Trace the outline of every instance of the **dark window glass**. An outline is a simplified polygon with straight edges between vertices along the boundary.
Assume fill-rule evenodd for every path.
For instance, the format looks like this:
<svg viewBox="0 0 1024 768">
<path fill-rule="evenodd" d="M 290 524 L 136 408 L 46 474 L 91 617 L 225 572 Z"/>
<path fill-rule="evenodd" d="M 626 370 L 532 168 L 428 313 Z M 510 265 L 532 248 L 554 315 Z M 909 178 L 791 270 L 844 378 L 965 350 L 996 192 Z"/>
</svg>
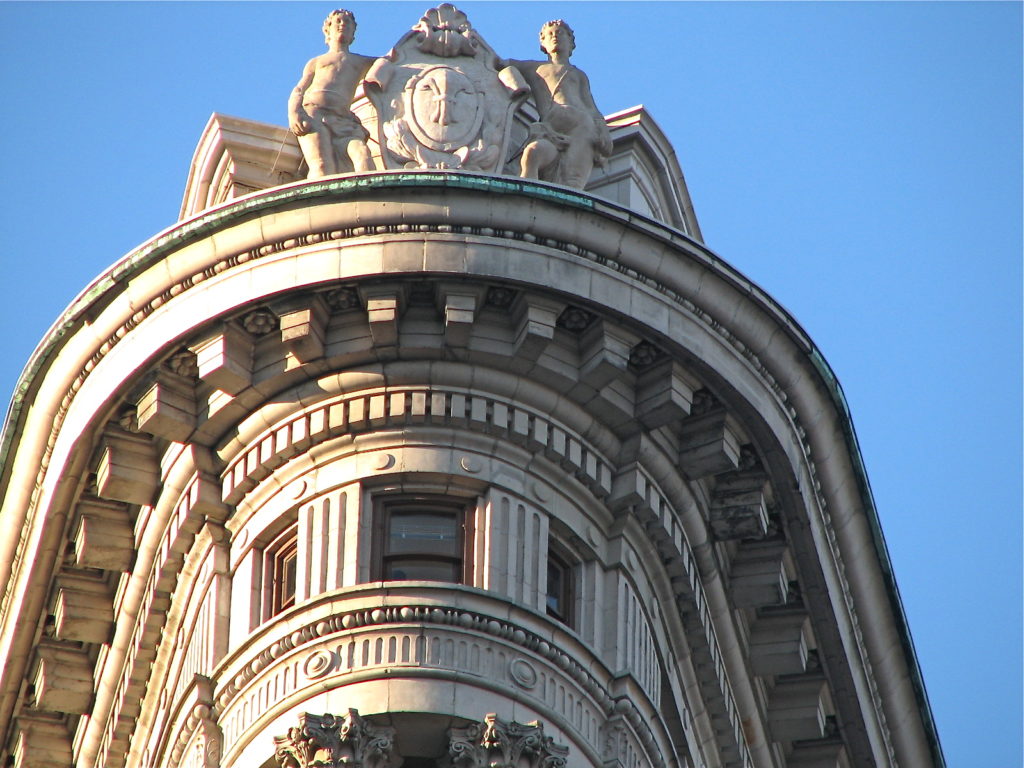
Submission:
<svg viewBox="0 0 1024 768">
<path fill-rule="evenodd" d="M 381 551 L 380 576 L 386 580 L 428 580 L 460 583 L 465 580 L 466 548 L 465 522 L 466 514 L 464 505 L 443 500 L 428 499 L 386 500 L 378 507 L 382 523 L 379 533 Z"/>
<path fill-rule="evenodd" d="M 268 549 L 271 600 L 271 615 L 276 614 L 295 604 L 297 577 L 297 536 L 294 528 L 277 539 Z"/>
<path fill-rule="evenodd" d="M 561 622 L 571 626 L 572 586 L 572 569 L 567 560 L 554 551 L 549 549 L 547 565 L 547 583 L 546 606 L 547 614 Z"/>
</svg>

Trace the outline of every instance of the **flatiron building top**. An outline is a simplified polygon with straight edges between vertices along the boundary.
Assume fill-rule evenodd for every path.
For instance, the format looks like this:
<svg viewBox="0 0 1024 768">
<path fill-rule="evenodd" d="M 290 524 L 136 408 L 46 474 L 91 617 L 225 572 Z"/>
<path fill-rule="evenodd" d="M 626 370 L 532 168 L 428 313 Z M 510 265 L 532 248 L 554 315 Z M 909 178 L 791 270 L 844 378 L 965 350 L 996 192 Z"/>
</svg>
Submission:
<svg viewBox="0 0 1024 768">
<path fill-rule="evenodd" d="M 307 62 L 290 100 L 288 129 L 214 114 L 198 142 L 178 223 L 130 254 L 83 293 L 36 352 L 3 432 L 3 501 L 0 709 L 6 754 L 19 766 L 441 766 L 796 767 L 942 764 L 941 756 L 844 400 L 831 371 L 805 333 L 778 304 L 704 246 L 685 183 L 665 135 L 640 107 L 601 117 L 584 74 L 567 62 L 575 41 L 564 21 L 545 25 L 540 37 L 547 61 L 503 59 L 456 8 L 431 9 L 382 59 L 349 54 L 355 19 L 336 11 L 323 25 L 329 51 Z"/>
</svg>

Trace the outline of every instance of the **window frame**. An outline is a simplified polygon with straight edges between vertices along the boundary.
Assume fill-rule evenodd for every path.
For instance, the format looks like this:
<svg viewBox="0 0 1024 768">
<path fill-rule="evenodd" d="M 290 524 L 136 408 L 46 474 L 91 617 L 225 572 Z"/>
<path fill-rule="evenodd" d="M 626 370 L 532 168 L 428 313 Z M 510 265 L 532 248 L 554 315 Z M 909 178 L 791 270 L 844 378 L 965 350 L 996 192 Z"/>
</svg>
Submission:
<svg viewBox="0 0 1024 768">
<path fill-rule="evenodd" d="M 418 579 L 392 579 L 386 577 L 388 564 L 403 558 L 415 557 L 430 561 L 457 564 L 458 581 L 435 580 L 439 583 L 473 585 L 473 499 L 439 494 L 387 494 L 373 497 L 373 535 L 371 577 L 372 581 L 422 581 Z M 422 553 L 411 552 L 393 553 L 388 550 L 391 520 L 395 514 L 409 511 L 454 513 L 456 517 L 455 526 L 459 539 L 456 549 L 458 558 L 426 552 Z M 423 581 L 436 581 L 429 579 Z"/>
<path fill-rule="evenodd" d="M 578 590 L 577 582 L 579 567 L 579 562 L 577 558 L 573 557 L 567 547 L 553 537 L 549 536 L 545 574 L 544 606 L 546 615 L 571 629 L 576 629 L 576 597 Z M 550 605 L 551 593 L 550 576 L 553 563 L 562 575 L 562 588 L 559 597 L 564 605 L 564 610 L 560 614 Z"/>
<path fill-rule="evenodd" d="M 287 610 L 296 604 L 298 589 L 298 525 L 293 523 L 276 536 L 263 550 L 264 621 Z M 291 592 L 287 593 L 289 570 L 291 568 Z"/>
</svg>

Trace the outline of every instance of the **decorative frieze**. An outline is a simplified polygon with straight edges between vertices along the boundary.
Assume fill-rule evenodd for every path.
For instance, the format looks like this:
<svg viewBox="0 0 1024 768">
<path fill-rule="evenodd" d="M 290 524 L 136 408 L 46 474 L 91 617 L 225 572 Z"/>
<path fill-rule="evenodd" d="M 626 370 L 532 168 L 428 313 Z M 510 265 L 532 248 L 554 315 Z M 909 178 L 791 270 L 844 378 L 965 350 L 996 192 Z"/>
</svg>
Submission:
<svg viewBox="0 0 1024 768">
<path fill-rule="evenodd" d="M 345 715 L 337 716 L 329 714 L 319 715 L 304 713 L 299 715 L 299 727 L 289 728 L 287 735 L 274 737 L 276 759 L 281 768 L 384 768 L 392 764 L 392 754 L 395 732 L 393 727 L 375 725 L 362 718 L 356 709 L 349 709 Z"/>
<path fill-rule="evenodd" d="M 497 619 L 493 615 L 428 604 L 408 604 L 325 616 L 319 611 L 305 624 L 293 623 L 290 631 L 268 641 L 277 649 L 276 658 L 257 645 L 251 654 L 238 657 L 218 694 L 214 708 L 228 744 L 242 739 L 265 705 L 264 692 L 272 689 L 280 700 L 297 697 L 301 691 L 332 689 L 354 677 L 365 678 L 389 670 L 407 677 L 434 678 L 440 669 L 494 691 L 498 696 L 514 688 L 522 698 L 558 719 L 559 728 L 575 731 L 585 743 L 597 743 L 600 723 L 611 714 L 614 703 L 609 694 L 607 677 L 598 678 L 578 652 L 565 651 L 520 625 Z"/>
<path fill-rule="evenodd" d="M 523 724 L 498 718 L 496 714 L 489 712 L 480 723 L 473 723 L 465 727 L 449 729 L 449 757 L 454 768 L 564 768 L 569 750 L 567 746 L 556 745 L 551 737 L 545 736 L 542 724 L 538 721 Z"/>
</svg>

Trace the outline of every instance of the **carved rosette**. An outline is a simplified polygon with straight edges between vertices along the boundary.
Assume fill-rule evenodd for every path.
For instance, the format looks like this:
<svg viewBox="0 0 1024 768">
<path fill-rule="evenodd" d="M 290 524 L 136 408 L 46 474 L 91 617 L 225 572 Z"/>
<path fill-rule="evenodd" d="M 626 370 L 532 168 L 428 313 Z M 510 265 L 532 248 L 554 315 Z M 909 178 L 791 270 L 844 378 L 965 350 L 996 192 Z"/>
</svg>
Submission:
<svg viewBox="0 0 1024 768">
<path fill-rule="evenodd" d="M 504 721 L 491 712 L 479 723 L 474 723 L 462 728 L 449 729 L 449 757 L 453 768 L 564 768 L 569 747 L 555 744 L 552 739 L 544 734 L 543 725 L 537 721 L 525 724 Z"/>
<path fill-rule="evenodd" d="M 365 768 L 384 768 L 392 764 L 392 752 L 394 740 L 394 727 L 372 725 L 360 716 L 357 710 L 350 708 L 347 714 L 339 716 L 329 714 L 317 715 L 306 713 L 299 715 L 299 727 L 290 728 L 285 736 L 275 737 L 275 757 L 281 768 Z"/>
<path fill-rule="evenodd" d="M 508 67 L 499 72 L 494 65 L 497 56 L 472 27 L 464 13 L 448 3 L 429 10 L 417 25 L 396 44 L 391 53 L 375 62 L 363 82 L 378 115 L 379 140 L 386 169 L 456 169 L 500 174 L 506 158 L 509 132 L 515 107 L 527 94 L 528 86 L 516 69 Z"/>
</svg>

